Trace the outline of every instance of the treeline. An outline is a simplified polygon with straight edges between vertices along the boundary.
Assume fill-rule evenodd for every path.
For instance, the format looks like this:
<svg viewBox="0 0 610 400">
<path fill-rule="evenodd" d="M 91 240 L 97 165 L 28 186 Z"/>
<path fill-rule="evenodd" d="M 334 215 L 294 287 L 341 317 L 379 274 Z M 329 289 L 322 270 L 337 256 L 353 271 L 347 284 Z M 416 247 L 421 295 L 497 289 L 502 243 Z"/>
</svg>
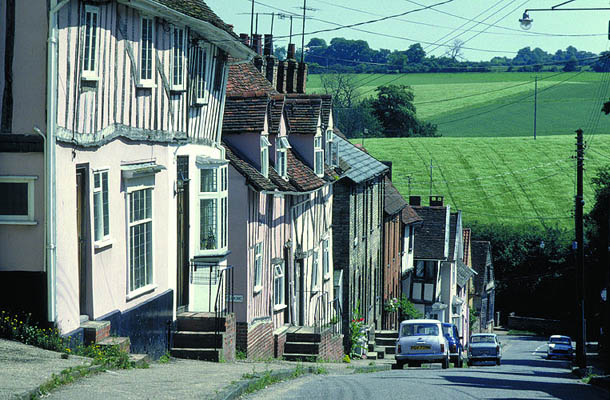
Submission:
<svg viewBox="0 0 610 400">
<path fill-rule="evenodd" d="M 595 53 L 579 50 L 570 45 L 564 50 L 558 50 L 552 54 L 538 48 L 523 47 L 513 58 L 505 57 L 494 57 L 488 61 L 468 61 L 463 58 L 463 42 L 455 40 L 442 56 L 428 56 L 420 43 L 411 44 L 407 50 L 371 49 L 366 40 L 351 40 L 343 38 L 333 38 L 329 44 L 322 38 L 312 38 L 305 47 L 305 60 L 309 65 L 309 73 L 324 73 L 330 71 L 345 73 L 417 73 L 454 72 L 488 72 L 501 70 L 510 72 L 565 71 L 577 71 L 585 68 L 600 72 L 610 71 L 610 63 L 606 57 L 599 57 Z M 286 54 L 284 47 L 276 48 L 275 54 L 282 60 Z M 608 52 L 600 54 L 608 56 Z"/>
</svg>

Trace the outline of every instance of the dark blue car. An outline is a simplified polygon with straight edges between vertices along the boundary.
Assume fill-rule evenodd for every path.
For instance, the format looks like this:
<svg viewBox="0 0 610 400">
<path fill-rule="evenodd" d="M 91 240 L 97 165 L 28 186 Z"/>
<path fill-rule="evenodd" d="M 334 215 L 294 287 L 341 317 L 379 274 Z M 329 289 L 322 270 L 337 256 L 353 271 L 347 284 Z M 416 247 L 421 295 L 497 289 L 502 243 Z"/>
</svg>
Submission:
<svg viewBox="0 0 610 400">
<path fill-rule="evenodd" d="M 463 352 L 463 346 L 456 325 L 449 323 L 442 323 L 444 336 L 447 340 L 449 348 L 450 358 L 450 362 L 452 362 L 456 368 L 462 368 L 463 364 L 463 360 L 462 356 Z"/>
</svg>

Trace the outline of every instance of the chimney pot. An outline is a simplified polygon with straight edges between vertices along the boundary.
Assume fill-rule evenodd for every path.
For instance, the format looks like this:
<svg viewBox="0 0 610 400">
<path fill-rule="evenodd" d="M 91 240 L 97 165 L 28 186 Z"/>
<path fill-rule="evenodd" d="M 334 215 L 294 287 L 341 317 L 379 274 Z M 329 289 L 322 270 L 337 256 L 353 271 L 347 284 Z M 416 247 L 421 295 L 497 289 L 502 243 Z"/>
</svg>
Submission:
<svg viewBox="0 0 610 400">
<path fill-rule="evenodd" d="M 421 197 L 419 196 L 409 196 L 409 205 L 414 206 L 420 206 L 421 204 Z"/>
<path fill-rule="evenodd" d="M 443 206 L 444 201 L 444 197 L 442 196 L 430 196 L 429 198 L 429 202 L 430 206 Z"/>
<path fill-rule="evenodd" d="M 244 33 L 240 33 L 239 38 L 240 36 L 240 41 L 245 45 L 249 47 L 250 47 L 250 39 L 248 34 Z"/>
<path fill-rule="evenodd" d="M 295 45 L 294 43 L 290 43 L 288 46 L 287 55 L 287 59 L 295 59 L 296 49 Z"/>
<path fill-rule="evenodd" d="M 260 34 L 254 34 L 253 37 L 252 43 L 253 49 L 257 54 L 262 55 L 262 35 Z"/>
<path fill-rule="evenodd" d="M 287 62 L 285 61 L 278 61 L 277 70 L 277 83 L 276 90 L 280 93 L 285 93 L 286 85 L 286 70 Z"/>
<path fill-rule="evenodd" d="M 273 55 L 273 35 L 269 34 L 265 34 L 264 39 L 264 55 L 269 56 Z"/>
<path fill-rule="evenodd" d="M 297 93 L 301 93 L 301 94 L 305 93 L 306 89 L 306 84 L 308 71 L 308 67 L 306 63 L 302 62 L 304 63 L 299 63 L 297 73 Z"/>
</svg>

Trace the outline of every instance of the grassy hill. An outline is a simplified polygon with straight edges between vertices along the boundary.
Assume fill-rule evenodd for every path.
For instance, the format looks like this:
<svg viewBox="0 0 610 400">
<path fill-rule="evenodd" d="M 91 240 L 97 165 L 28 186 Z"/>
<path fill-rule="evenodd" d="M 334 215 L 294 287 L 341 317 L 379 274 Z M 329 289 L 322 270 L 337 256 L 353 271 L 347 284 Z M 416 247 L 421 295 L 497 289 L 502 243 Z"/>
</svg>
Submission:
<svg viewBox="0 0 610 400">
<path fill-rule="evenodd" d="M 417 113 L 421 119 L 437 124 L 440 135 L 448 137 L 490 137 L 533 136 L 534 90 L 534 79 L 538 76 L 537 117 L 537 136 L 569 134 L 580 127 L 588 134 L 610 133 L 610 118 L 602 118 L 599 111 L 604 100 L 608 100 L 609 77 L 605 74 L 590 72 L 575 72 L 513 73 L 500 72 L 496 73 L 459 73 L 387 75 L 363 74 L 355 75 L 354 80 L 362 96 L 372 96 L 376 87 L 383 84 L 409 84 L 414 90 Z M 308 79 L 308 92 L 318 92 L 322 90 L 319 75 L 310 75 Z"/>
<path fill-rule="evenodd" d="M 406 198 L 409 194 L 408 177 L 411 176 L 411 194 L 423 196 L 426 205 L 429 192 L 430 163 L 432 159 L 433 195 L 445 195 L 445 203 L 462 210 L 465 222 L 499 222 L 509 224 L 538 224 L 571 228 L 573 224 L 573 205 L 575 189 L 575 161 L 572 157 L 575 149 L 575 135 L 544 136 L 535 141 L 530 138 L 511 137 L 507 138 L 408 138 L 366 139 L 363 144 L 373 156 L 381 160 L 393 160 L 393 180 L 398 189 Z M 588 137 L 590 145 L 586 155 L 585 190 L 585 212 L 591 208 L 593 196 L 590 180 L 598 168 L 610 164 L 610 134 Z"/>
</svg>

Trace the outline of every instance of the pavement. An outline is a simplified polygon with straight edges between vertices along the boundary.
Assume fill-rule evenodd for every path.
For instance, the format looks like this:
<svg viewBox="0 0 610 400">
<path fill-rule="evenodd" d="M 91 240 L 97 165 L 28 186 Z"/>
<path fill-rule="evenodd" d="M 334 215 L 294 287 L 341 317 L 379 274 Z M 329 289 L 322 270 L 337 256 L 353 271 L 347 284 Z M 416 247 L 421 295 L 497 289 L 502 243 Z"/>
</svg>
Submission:
<svg viewBox="0 0 610 400">
<path fill-rule="evenodd" d="M 172 359 L 166 363 L 152 362 L 148 369 L 108 370 L 79 379 L 70 384 L 59 387 L 43 397 L 47 399 L 83 400 L 112 399 L 212 399 L 217 398 L 228 399 L 235 398 L 243 392 L 245 382 L 250 381 L 253 376 L 261 376 L 267 372 L 291 375 L 297 367 L 297 363 L 277 360 L 255 362 L 247 361 L 240 361 L 233 363 L 218 363 L 190 360 Z M 72 356 L 63 360 L 60 353 L 44 350 L 12 341 L 0 340 L 0 399 L 29 399 L 31 393 L 36 393 L 39 387 L 55 375 L 70 367 L 89 364 L 90 360 L 82 357 Z M 393 359 L 372 361 L 366 360 L 353 360 L 351 364 L 341 363 L 299 363 L 299 367 L 311 373 L 322 367 L 328 375 L 351 374 L 372 369 L 390 369 Z"/>
<path fill-rule="evenodd" d="M 81 357 L 71 356 L 67 359 L 61 359 L 61 353 L 45 350 L 17 342 L 0 339 L 0 399 L 7 399 L 23 397 L 29 398 L 29 393 L 33 392 L 42 384 L 50 379 L 53 374 L 57 374 L 68 368 L 88 364 L 91 360 Z"/>
</svg>

